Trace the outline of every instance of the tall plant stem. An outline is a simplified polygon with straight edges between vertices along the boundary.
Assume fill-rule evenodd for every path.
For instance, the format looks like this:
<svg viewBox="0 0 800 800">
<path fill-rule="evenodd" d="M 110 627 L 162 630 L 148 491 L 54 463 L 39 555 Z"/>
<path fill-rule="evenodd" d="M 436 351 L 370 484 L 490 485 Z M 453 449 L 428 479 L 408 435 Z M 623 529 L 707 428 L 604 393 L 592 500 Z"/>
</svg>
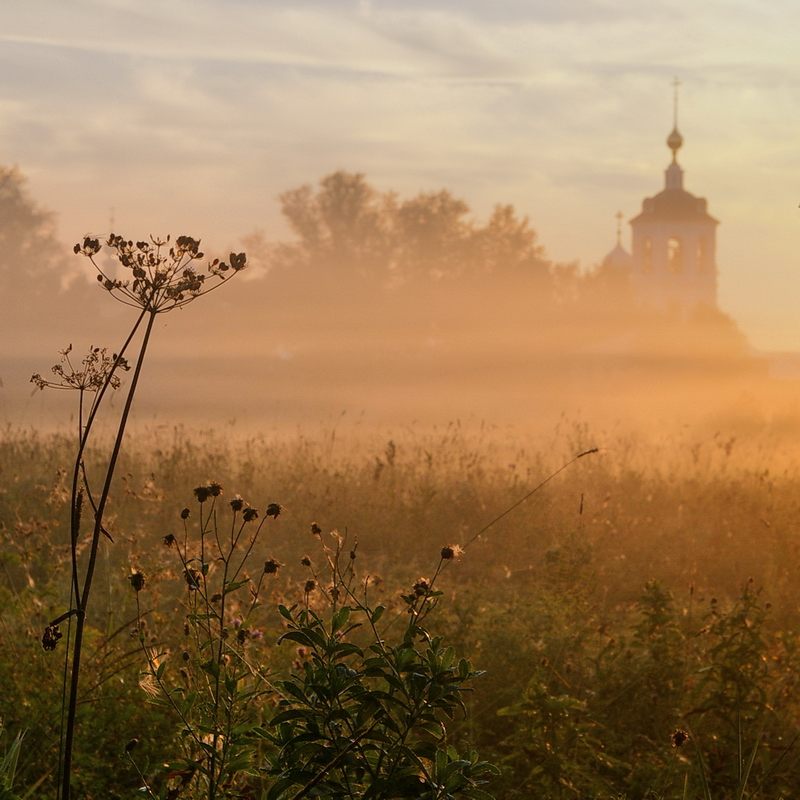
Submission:
<svg viewBox="0 0 800 800">
<path fill-rule="evenodd" d="M 76 599 L 80 597 L 79 576 L 77 558 L 77 544 L 80 526 L 79 483 L 83 474 L 87 492 L 89 488 L 83 470 L 83 458 L 94 421 L 105 394 L 111 385 L 113 377 L 148 310 L 144 308 L 132 328 L 119 353 L 113 367 L 91 405 L 85 425 L 83 423 L 83 395 L 81 395 L 81 410 L 79 422 L 79 435 L 78 448 L 72 474 L 70 531 L 71 543 L 72 577 L 74 595 Z"/>
<path fill-rule="evenodd" d="M 70 692 L 64 746 L 64 754 L 61 781 L 61 800 L 70 800 L 71 787 L 72 757 L 81 661 L 83 637 L 87 609 L 96 563 L 100 537 L 103 529 L 103 518 L 110 491 L 112 481 L 127 423 L 157 311 L 151 308 L 125 404 L 121 417 L 113 449 L 109 460 L 102 492 L 95 513 L 95 522 L 89 558 L 82 591 L 77 597 L 76 622 L 70 682 Z M 82 438 L 84 446 L 86 436 Z"/>
</svg>

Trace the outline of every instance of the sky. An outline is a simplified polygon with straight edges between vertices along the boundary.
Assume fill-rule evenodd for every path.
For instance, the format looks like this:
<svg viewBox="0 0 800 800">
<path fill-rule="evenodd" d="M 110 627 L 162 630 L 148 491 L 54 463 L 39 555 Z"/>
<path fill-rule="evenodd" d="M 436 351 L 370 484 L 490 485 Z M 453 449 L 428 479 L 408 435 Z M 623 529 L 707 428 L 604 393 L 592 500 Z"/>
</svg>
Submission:
<svg viewBox="0 0 800 800">
<path fill-rule="evenodd" d="M 134 238 L 167 233 L 193 235 L 213 249 L 240 248 L 241 238 L 261 228 L 270 239 L 287 238 L 277 197 L 287 189 L 316 181 L 338 169 L 365 173 L 372 186 L 405 196 L 445 187 L 468 202 L 478 220 L 485 220 L 496 203 L 510 203 L 530 220 L 550 258 L 591 268 L 614 246 L 618 210 L 629 220 L 639 212 L 642 199 L 661 190 L 670 154 L 664 142 L 673 124 L 673 79 L 680 78 L 679 127 L 686 141 L 679 157 L 688 191 L 707 198 L 718 228 L 719 305 L 735 318 L 758 350 L 800 350 L 800 46 L 800 3 L 790 0 L 409 0 L 1 0 L 0 5 L 0 163 L 19 166 L 35 199 L 58 214 L 60 237 L 69 245 L 87 233 L 115 231 Z"/>
</svg>

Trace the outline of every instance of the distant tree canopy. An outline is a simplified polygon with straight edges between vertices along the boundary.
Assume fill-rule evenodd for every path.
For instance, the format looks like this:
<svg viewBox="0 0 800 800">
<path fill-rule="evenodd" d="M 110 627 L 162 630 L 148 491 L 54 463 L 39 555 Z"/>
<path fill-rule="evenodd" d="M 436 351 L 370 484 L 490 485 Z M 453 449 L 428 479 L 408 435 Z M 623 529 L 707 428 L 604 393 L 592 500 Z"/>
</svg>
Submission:
<svg viewBox="0 0 800 800">
<path fill-rule="evenodd" d="M 28 194 L 25 186 L 26 180 L 16 167 L 0 167 L 0 285 L 5 290 L 24 288 L 29 292 L 34 290 L 36 282 L 58 283 L 57 269 L 63 262 L 64 252 L 55 235 L 55 218 L 51 212 L 40 209 Z"/>
<path fill-rule="evenodd" d="M 416 197 L 402 201 L 392 192 L 380 193 L 368 184 L 363 174 L 338 171 L 322 179 L 317 190 L 308 185 L 282 193 L 280 199 L 283 214 L 297 238 L 295 243 L 276 246 L 271 253 L 272 266 L 307 269 L 341 278 L 347 275 L 394 285 L 422 279 L 442 279 L 514 272 L 545 276 L 551 268 L 526 217 L 520 219 L 511 205 L 498 205 L 484 226 L 469 218 L 470 206 L 446 190 L 419 193 Z"/>
<path fill-rule="evenodd" d="M 54 213 L 41 208 L 28 193 L 25 176 L 15 167 L 0 166 L 0 301 L 2 305 L 0 316 L 0 352 L 12 352 L 16 354 L 46 346 L 52 352 L 55 341 L 59 347 L 68 344 L 63 337 L 74 335 L 67 327 L 77 320 L 85 321 L 96 317 L 86 306 L 95 294 L 85 281 L 75 281 L 67 292 L 65 278 L 70 276 L 67 250 L 57 239 Z"/>
</svg>

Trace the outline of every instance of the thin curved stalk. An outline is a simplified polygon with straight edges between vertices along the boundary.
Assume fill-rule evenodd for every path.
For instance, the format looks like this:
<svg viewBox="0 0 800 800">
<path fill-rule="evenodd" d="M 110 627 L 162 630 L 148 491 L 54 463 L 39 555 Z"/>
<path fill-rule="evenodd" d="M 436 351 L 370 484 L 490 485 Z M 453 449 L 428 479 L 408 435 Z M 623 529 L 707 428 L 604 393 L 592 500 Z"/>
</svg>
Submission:
<svg viewBox="0 0 800 800">
<path fill-rule="evenodd" d="M 150 309 L 150 314 L 138 355 L 136 365 L 118 428 L 117 435 L 107 469 L 102 493 L 97 506 L 91 549 L 82 591 L 77 597 L 76 621 L 72 663 L 67 721 L 64 743 L 63 768 L 61 790 L 61 800 L 70 800 L 71 786 L 72 759 L 82 651 L 86 612 L 96 564 L 99 541 L 103 528 L 103 517 L 129 415 L 157 312 Z M 90 415 L 90 420 L 99 404 L 99 397 Z M 86 437 L 85 435 L 79 458 L 81 457 Z M 137 322 L 137 328 L 143 316 Z M 130 336 L 125 346 L 131 341 Z M 87 419 L 87 426 L 91 423 Z"/>
</svg>

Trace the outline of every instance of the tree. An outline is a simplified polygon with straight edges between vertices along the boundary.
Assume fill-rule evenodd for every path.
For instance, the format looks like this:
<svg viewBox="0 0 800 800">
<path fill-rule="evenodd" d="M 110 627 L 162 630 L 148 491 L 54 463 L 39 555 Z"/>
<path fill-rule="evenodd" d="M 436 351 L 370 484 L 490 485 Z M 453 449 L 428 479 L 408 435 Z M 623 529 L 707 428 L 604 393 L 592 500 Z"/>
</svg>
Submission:
<svg viewBox="0 0 800 800">
<path fill-rule="evenodd" d="M 51 212 L 40 209 L 28 194 L 25 186 L 26 180 L 16 167 L 0 167 L 0 287 L 5 293 L 23 289 L 27 292 L 34 288 L 41 292 L 41 286 L 36 286 L 42 281 L 50 282 L 59 280 L 58 268 L 63 265 L 64 252 L 55 235 L 55 217 Z"/>
<path fill-rule="evenodd" d="M 275 255 L 280 263 L 296 266 L 322 267 L 338 276 L 348 273 L 366 274 L 387 271 L 392 255 L 391 226 L 393 195 L 380 195 L 367 183 L 363 174 L 338 171 L 322 179 L 317 192 L 307 185 L 283 193 L 280 197 L 282 212 L 298 239 L 296 244 L 278 249 Z"/>
<path fill-rule="evenodd" d="M 0 296 L 3 302 L 3 311 L 0 315 L 0 350 L 12 350 L 18 355 L 22 349 L 36 349 L 62 329 L 74 306 L 64 293 L 68 276 L 65 250 L 56 238 L 54 214 L 39 207 L 28 193 L 25 178 L 16 167 L 0 167 Z M 69 296 L 89 290 L 86 281 L 77 281 Z"/>
<path fill-rule="evenodd" d="M 399 261 L 399 272 L 403 277 L 422 276 L 438 278 L 462 274 L 468 259 L 468 246 L 475 226 L 464 219 L 470 208 L 464 201 L 454 198 L 448 190 L 436 192 L 421 192 L 416 197 L 401 204 L 396 213 L 395 226 L 401 246 Z"/>
</svg>

